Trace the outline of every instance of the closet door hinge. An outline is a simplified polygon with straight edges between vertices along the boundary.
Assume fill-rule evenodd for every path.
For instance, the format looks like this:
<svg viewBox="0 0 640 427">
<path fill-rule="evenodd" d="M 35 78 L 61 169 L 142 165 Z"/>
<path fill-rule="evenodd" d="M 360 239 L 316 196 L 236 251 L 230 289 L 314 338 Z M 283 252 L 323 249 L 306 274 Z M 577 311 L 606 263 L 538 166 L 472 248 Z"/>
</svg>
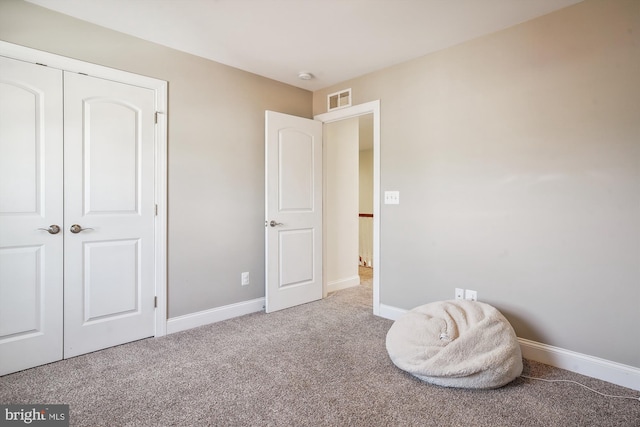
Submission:
<svg viewBox="0 0 640 427">
<path fill-rule="evenodd" d="M 158 206 L 159 205 L 155 204 L 155 216 L 158 216 Z"/>
<path fill-rule="evenodd" d="M 157 296 L 154 296 L 154 308 L 157 308 L 158 298 Z"/>
<path fill-rule="evenodd" d="M 158 122 L 158 114 L 160 114 L 156 111 L 154 115 L 154 123 L 157 124 Z"/>
</svg>

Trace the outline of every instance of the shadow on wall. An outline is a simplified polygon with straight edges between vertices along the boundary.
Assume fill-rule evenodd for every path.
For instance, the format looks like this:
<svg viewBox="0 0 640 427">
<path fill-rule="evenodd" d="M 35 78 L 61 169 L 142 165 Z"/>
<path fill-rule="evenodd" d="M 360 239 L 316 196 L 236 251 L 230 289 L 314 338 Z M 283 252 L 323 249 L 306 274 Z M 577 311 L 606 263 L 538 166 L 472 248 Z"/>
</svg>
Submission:
<svg viewBox="0 0 640 427">
<path fill-rule="evenodd" d="M 522 314 L 508 310 L 495 306 L 507 319 L 509 321 L 519 338 L 524 338 L 541 343 L 548 342 L 549 337 L 542 333 L 541 330 L 537 329 L 529 322 L 523 320 Z M 488 301 L 483 302 L 493 305 L 493 303 Z"/>
</svg>

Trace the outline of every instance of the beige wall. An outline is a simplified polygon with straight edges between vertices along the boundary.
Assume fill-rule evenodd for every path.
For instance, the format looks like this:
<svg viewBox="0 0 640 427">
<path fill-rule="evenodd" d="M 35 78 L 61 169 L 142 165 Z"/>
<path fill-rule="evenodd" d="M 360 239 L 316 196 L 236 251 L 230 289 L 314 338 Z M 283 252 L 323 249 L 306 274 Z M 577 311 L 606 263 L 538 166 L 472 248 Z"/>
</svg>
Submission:
<svg viewBox="0 0 640 427">
<path fill-rule="evenodd" d="M 1 0 L 0 5 L 0 40 L 169 81 L 168 150 L 168 282 L 169 317 L 173 317 L 257 298 L 264 296 L 264 110 L 268 109 L 306 117 L 311 115 L 311 93 L 207 60 L 137 39 L 59 14 L 19 0 Z M 240 275 L 244 270 L 251 272 L 251 286 L 240 287 Z"/>
<path fill-rule="evenodd" d="M 359 118 L 352 118 L 325 124 L 324 131 L 325 187 L 324 212 L 325 262 L 326 281 L 329 291 L 339 288 L 358 284 L 358 205 L 359 201 L 358 190 Z"/>
<path fill-rule="evenodd" d="M 359 117 L 359 146 L 360 150 L 359 159 L 359 195 L 360 199 L 359 206 L 360 213 L 373 213 L 373 122 L 373 114 L 367 114 Z"/>
<path fill-rule="evenodd" d="M 367 150 L 363 150 L 359 152 L 359 212 L 371 214 L 373 213 L 373 149 L 369 149 Z"/>
<path fill-rule="evenodd" d="M 314 93 L 314 115 L 326 111 L 326 94 L 351 86 L 355 104 L 381 99 L 381 190 L 400 190 L 400 206 L 381 206 L 381 304 L 406 309 L 423 303 L 452 298 L 455 287 L 478 290 L 479 300 L 493 304 L 506 314 L 521 337 L 640 368 L 640 152 L 640 2 L 633 0 L 586 1 L 538 19 L 384 70 Z"/>
</svg>

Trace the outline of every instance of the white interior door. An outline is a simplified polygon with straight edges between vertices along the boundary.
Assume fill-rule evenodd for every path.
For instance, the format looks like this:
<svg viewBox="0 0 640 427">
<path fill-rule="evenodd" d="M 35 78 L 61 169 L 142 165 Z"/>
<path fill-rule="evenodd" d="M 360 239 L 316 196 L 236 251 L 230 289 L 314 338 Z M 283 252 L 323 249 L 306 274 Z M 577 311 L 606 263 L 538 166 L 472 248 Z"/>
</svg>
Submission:
<svg viewBox="0 0 640 427">
<path fill-rule="evenodd" d="M 63 337 L 63 232 L 55 229 L 63 226 L 63 160 L 62 71 L 7 58 L 0 57 L 0 375 L 61 359 L 63 355 L 62 341 Z"/>
<path fill-rule="evenodd" d="M 64 354 L 66 358 L 154 335 L 154 133 L 155 94 L 153 90 L 79 74 L 65 73 L 64 83 L 65 157 L 65 231 Z"/>
<path fill-rule="evenodd" d="M 323 292 L 322 269 L 322 122 L 268 111 L 265 116 L 266 154 L 265 178 L 266 184 L 266 234 L 266 273 L 265 308 L 267 313 L 320 299 Z"/>
</svg>

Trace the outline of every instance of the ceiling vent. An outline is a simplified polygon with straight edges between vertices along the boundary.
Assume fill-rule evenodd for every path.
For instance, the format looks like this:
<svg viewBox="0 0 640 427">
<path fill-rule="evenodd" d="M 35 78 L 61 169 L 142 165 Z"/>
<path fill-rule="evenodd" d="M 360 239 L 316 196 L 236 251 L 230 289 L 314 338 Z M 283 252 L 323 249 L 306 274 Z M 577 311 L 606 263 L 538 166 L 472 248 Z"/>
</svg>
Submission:
<svg viewBox="0 0 640 427">
<path fill-rule="evenodd" d="M 351 106 L 352 105 L 351 92 L 351 88 L 344 90 L 330 94 L 329 94 L 327 99 L 328 105 L 328 111 Z"/>
</svg>

